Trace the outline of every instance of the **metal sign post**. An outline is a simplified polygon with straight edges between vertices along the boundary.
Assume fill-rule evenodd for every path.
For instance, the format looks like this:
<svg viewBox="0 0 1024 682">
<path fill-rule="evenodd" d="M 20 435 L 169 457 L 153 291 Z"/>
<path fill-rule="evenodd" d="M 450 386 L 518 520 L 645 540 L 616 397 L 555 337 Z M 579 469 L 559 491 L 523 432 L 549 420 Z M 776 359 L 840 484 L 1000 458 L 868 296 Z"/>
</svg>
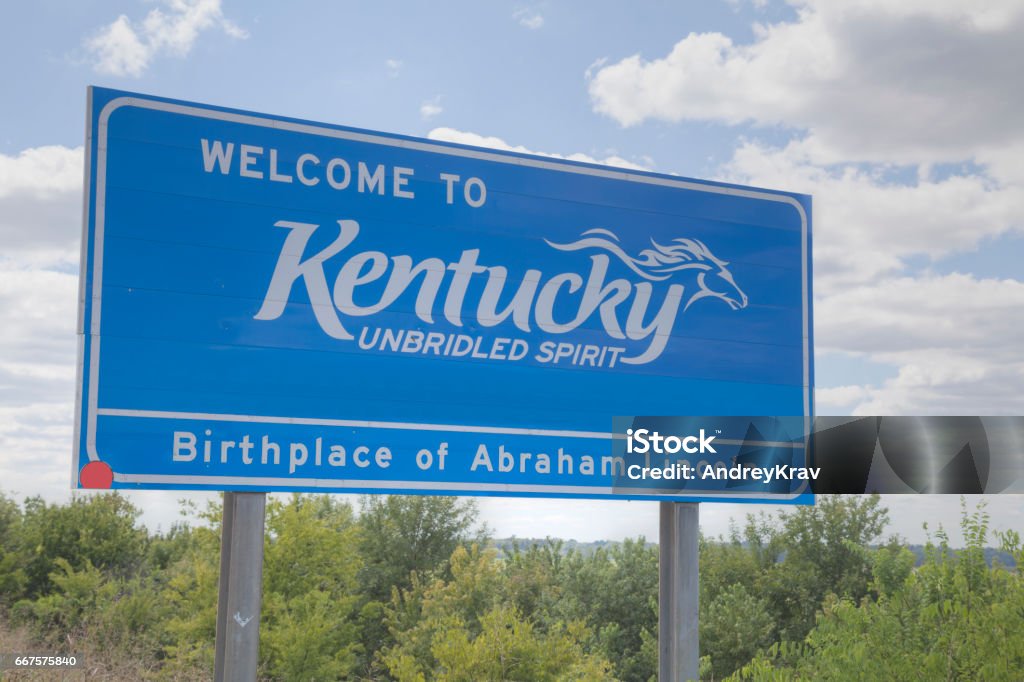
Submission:
<svg viewBox="0 0 1024 682">
<path fill-rule="evenodd" d="M 659 682 L 680 682 L 699 679 L 699 648 L 698 625 L 699 599 L 698 557 L 699 541 L 699 503 L 660 502 L 659 579 Z"/>
<path fill-rule="evenodd" d="M 255 680 L 257 675 L 266 493 L 226 492 L 224 496 L 221 559 L 216 638 L 215 669 L 214 679 L 218 682 Z"/>
</svg>

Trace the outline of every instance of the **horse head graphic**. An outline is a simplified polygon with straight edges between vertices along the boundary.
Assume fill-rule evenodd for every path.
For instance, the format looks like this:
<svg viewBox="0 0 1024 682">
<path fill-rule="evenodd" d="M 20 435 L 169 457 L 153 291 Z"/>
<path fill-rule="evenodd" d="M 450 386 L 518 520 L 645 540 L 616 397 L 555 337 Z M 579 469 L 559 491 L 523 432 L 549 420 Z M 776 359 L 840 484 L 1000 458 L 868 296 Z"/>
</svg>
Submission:
<svg viewBox="0 0 1024 682">
<path fill-rule="evenodd" d="M 664 246 L 651 239 L 652 248 L 642 249 L 636 257 L 630 256 L 620 246 L 618 237 L 609 230 L 595 228 L 583 232 L 579 240 L 568 244 L 557 244 L 545 239 L 548 245 L 561 251 L 575 251 L 589 249 L 598 249 L 612 254 L 639 276 L 650 281 L 665 281 L 688 273 L 695 276 L 698 290 L 687 300 L 684 310 L 701 298 L 717 298 L 735 310 L 745 308 L 748 303 L 748 297 L 737 284 L 728 268 L 729 263 L 716 257 L 701 240 L 677 237 Z"/>
</svg>

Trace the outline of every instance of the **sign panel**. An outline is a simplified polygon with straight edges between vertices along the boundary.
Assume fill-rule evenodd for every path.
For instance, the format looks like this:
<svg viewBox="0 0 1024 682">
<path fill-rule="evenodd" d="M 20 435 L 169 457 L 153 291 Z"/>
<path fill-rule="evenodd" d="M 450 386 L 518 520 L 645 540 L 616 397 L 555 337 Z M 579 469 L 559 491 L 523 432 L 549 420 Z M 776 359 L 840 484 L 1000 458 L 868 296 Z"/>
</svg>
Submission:
<svg viewBox="0 0 1024 682">
<path fill-rule="evenodd" d="M 653 489 L 613 490 L 618 466 L 610 438 L 614 414 L 812 414 L 810 197 L 483 149 L 94 88 L 89 96 L 86 209 L 80 318 L 80 391 L 73 481 L 83 487 L 339 491 L 698 500 Z"/>
</svg>

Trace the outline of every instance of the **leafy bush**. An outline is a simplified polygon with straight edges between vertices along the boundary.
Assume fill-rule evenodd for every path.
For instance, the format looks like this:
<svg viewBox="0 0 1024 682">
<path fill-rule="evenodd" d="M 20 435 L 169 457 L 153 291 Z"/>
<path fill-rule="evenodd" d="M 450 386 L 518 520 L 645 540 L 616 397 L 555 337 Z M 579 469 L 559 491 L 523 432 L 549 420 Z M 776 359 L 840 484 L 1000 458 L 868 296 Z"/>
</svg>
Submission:
<svg viewBox="0 0 1024 682">
<path fill-rule="evenodd" d="M 657 672 L 658 550 L 641 539 L 584 548 L 556 540 L 490 549 L 473 502 L 454 498 L 363 498 L 357 510 L 337 497 L 297 495 L 271 499 L 267 505 L 259 673 L 260 680 L 325 679 L 400 680 L 652 680 Z M 1024 577 L 1014 569 L 988 562 L 989 519 L 983 507 L 962 510 L 965 549 L 953 551 L 943 530 L 935 531 L 916 569 L 917 556 L 896 538 L 877 546 L 888 516 L 877 497 L 820 497 L 816 506 L 749 518 L 723 539 L 700 539 L 701 679 L 784 680 L 1024 679 Z M 106 679 L 192 680 L 209 677 L 213 665 L 219 571 L 221 506 L 215 502 L 162 534 L 137 527 L 138 510 L 118 494 L 81 496 L 62 506 L 31 498 L 20 506 L 0 493 L 0 635 L 47 649 L 85 654 L 96 676 Z M 1005 558 L 1024 566 L 1022 539 L 1013 531 L 997 536 Z"/>
</svg>

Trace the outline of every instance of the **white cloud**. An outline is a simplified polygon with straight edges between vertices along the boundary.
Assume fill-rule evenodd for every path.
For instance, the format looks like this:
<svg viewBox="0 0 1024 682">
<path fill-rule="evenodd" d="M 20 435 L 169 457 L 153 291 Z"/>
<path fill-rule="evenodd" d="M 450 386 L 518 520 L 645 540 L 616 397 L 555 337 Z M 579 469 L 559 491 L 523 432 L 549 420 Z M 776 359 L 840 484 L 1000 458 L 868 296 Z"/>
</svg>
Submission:
<svg viewBox="0 0 1024 682">
<path fill-rule="evenodd" d="M 801 141 L 778 150 L 747 142 L 739 147 L 724 171 L 729 180 L 811 193 L 814 199 L 815 339 L 818 350 L 852 353 L 899 368 L 896 376 L 878 385 L 828 387 L 829 376 L 819 370 L 818 408 L 820 412 L 871 414 L 976 414 L 1024 412 L 1024 357 L 1019 340 L 1024 336 L 1024 282 L 988 279 L 957 273 L 940 276 L 928 271 L 913 273 L 906 263 L 912 256 L 936 257 L 977 248 L 982 239 L 1024 227 L 1024 186 L 999 184 L 977 169 L 934 180 L 928 170 L 901 181 L 887 180 L 891 167 L 850 164 L 822 166 L 812 163 Z"/>
<path fill-rule="evenodd" d="M 805 140 L 775 149 L 751 142 L 740 145 L 722 173 L 729 181 L 779 188 L 811 194 L 814 200 L 815 282 L 819 295 L 902 271 L 906 257 L 921 254 L 934 258 L 955 252 L 973 249 L 985 238 L 997 236 L 1011 230 L 1024 229 L 1024 184 L 999 184 L 983 172 L 964 172 L 937 180 L 919 176 L 912 181 L 888 181 L 887 174 L 897 169 L 886 166 L 865 167 L 857 164 L 815 165 Z"/>
<path fill-rule="evenodd" d="M 76 365 L 77 276 L 53 272 L 0 270 L 0 326 L 4 331 L 0 338 L 0 479 L 8 490 L 13 488 L 24 494 L 68 488 Z"/>
<path fill-rule="evenodd" d="M 70 486 L 73 402 L 23 402 L 16 407 L 0 406 L 0 466 L 0 478 L 3 493 L 23 495 L 43 494 L 50 499 L 55 496 L 65 497 Z"/>
<path fill-rule="evenodd" d="M 889 2 L 878 0 L 790 0 L 798 14 L 793 21 L 755 26 L 755 39 L 742 45 L 720 33 L 691 33 L 676 44 L 669 54 L 648 60 L 637 54 L 600 68 L 589 83 L 594 109 L 629 127 L 653 118 L 668 121 L 698 120 L 783 126 L 808 130 L 822 161 L 865 160 L 908 162 L 960 160 L 1019 139 L 1024 131 L 1024 89 L 1011 84 L 1019 82 L 1018 65 L 1024 61 L 1024 4 L 1017 0 L 995 0 L 982 7 L 953 0 Z"/>
<path fill-rule="evenodd" d="M 0 269 L 0 379 L 0 478 L 5 492 L 16 491 L 21 494 L 58 493 L 69 489 L 76 365 L 77 276 L 54 272 Z"/>
<path fill-rule="evenodd" d="M 1024 410 L 1024 354 L 1017 339 L 1024 336 L 1024 284 L 1016 280 L 994 280 L 963 274 L 940 276 L 908 265 L 978 248 L 988 239 L 1024 229 L 1024 94 L 1016 66 L 1024 61 L 1024 1 L 996 0 L 980 7 L 949 0 L 909 0 L 898 3 L 870 0 L 790 0 L 795 18 L 754 28 L 754 39 L 741 44 L 721 33 L 690 33 L 663 56 L 635 55 L 616 61 L 598 60 L 585 73 L 594 109 L 628 127 L 648 121 L 708 121 L 728 125 L 753 124 L 720 172 L 724 180 L 809 193 L 814 199 L 814 252 L 817 342 L 820 349 L 851 353 L 896 366 L 896 376 L 877 385 L 839 385 L 818 389 L 820 407 L 879 414 L 907 412 L 970 413 Z M 781 145 L 757 141 L 762 132 L 790 134 L 792 141 Z"/>
<path fill-rule="evenodd" d="M 877 386 L 866 386 L 864 395 L 853 406 L 849 413 L 861 415 L 1019 415 L 1024 409 L 1024 396 L 1020 390 L 1024 380 L 1024 365 L 1017 360 L 1007 366 L 1002 366 L 985 358 L 963 353 L 956 349 L 937 349 L 906 354 L 898 375 Z"/>
<path fill-rule="evenodd" d="M 43 378 L 54 378 L 52 369 L 59 366 L 75 368 L 78 275 L 49 271 L 0 269 L 0 329 L 4 330 L 0 340 L 0 370 L 23 376 Z M 68 377 L 58 372 L 59 377 Z"/>
<path fill-rule="evenodd" d="M 58 146 L 44 146 L 25 150 L 14 156 L 0 155 L 0 243 L 4 244 L 0 262 L 0 464 L 0 477 L 5 492 L 60 494 L 68 491 L 76 373 L 78 276 L 72 272 L 77 266 L 82 219 L 83 149 Z"/>
<path fill-rule="evenodd" d="M 140 77 L 155 57 L 161 54 L 184 57 L 191 51 L 200 33 L 217 27 L 231 38 L 242 39 L 249 37 L 246 31 L 224 17 L 220 0 L 164 0 L 167 12 L 160 8 L 153 9 L 139 22 L 133 22 L 123 14 L 85 41 L 85 46 L 92 56 L 94 69 L 98 72 L 118 76 Z"/>
<path fill-rule="evenodd" d="M 853 405 L 857 414 L 1018 414 L 1024 411 L 1024 360 L 1019 339 L 1024 338 L 1024 282 L 1010 279 L 980 279 L 970 275 L 955 273 L 950 275 L 894 278 L 832 294 L 819 302 L 816 309 L 816 343 L 819 351 L 840 350 L 864 355 L 875 361 L 900 366 L 897 376 L 877 386 L 861 386 L 859 395 L 850 385 L 818 392 L 827 406 Z"/>
<path fill-rule="evenodd" d="M 443 107 L 440 105 L 441 95 L 436 96 L 423 102 L 420 107 L 420 113 L 422 118 L 427 119 L 432 118 L 443 112 Z"/>
<path fill-rule="evenodd" d="M 815 405 L 817 414 L 822 415 L 836 414 L 841 415 L 848 414 L 852 407 L 866 399 L 871 392 L 867 387 L 860 385 L 845 385 L 825 388 L 819 388 L 815 390 Z"/>
<path fill-rule="evenodd" d="M 0 155 L 0 199 L 19 193 L 26 193 L 37 198 L 50 198 L 56 194 L 72 191 L 81 191 L 83 184 L 83 147 L 69 148 L 62 146 L 52 145 L 27 149 L 14 156 Z"/>
<path fill-rule="evenodd" d="M 607 57 L 601 57 L 594 60 L 587 68 L 584 73 L 585 80 L 590 81 L 593 77 L 594 73 L 598 71 L 609 61 Z"/>
<path fill-rule="evenodd" d="M 94 60 L 94 68 L 97 72 L 120 76 L 128 75 L 138 77 L 147 67 L 153 51 L 149 45 L 143 43 L 127 16 L 121 14 L 117 19 L 86 41 L 86 47 L 92 53 Z"/>
<path fill-rule="evenodd" d="M 527 154 L 531 154 L 575 161 L 613 166 L 636 170 L 651 170 L 649 158 L 645 160 L 648 165 L 643 165 L 632 162 L 613 154 L 600 159 L 583 153 L 575 153 L 568 155 L 535 151 L 520 145 L 512 145 L 500 138 L 492 136 L 484 136 L 476 133 L 463 131 L 445 127 L 432 129 L 428 134 L 428 138 L 437 140 Z"/>
<path fill-rule="evenodd" d="M 544 26 L 545 20 L 543 16 L 539 13 L 525 8 L 517 9 L 513 14 L 513 18 L 517 20 L 520 25 L 529 29 L 534 30 L 540 29 Z"/>
<path fill-rule="evenodd" d="M 923 350 L 962 349 L 965 355 L 996 360 L 1005 367 L 1019 361 L 1024 365 L 1019 342 L 1024 336 L 1024 283 L 1010 279 L 979 279 L 970 275 L 956 273 L 942 276 L 903 277 L 883 280 L 874 285 L 857 287 L 825 297 L 817 306 L 816 343 L 820 350 L 839 350 L 871 353 L 881 360 L 900 358 L 907 353 L 918 353 Z M 961 365 L 955 371 L 960 374 L 965 367 Z"/>
<path fill-rule="evenodd" d="M 385 61 L 385 65 L 388 71 L 389 78 L 397 78 L 404 64 L 401 60 L 392 58 Z"/>
<path fill-rule="evenodd" d="M 0 267 L 23 269 L 29 267 L 72 267 L 78 263 L 82 219 L 83 151 L 81 147 L 43 146 L 25 150 L 14 156 L 0 155 L 0 243 L 4 244 L 0 257 Z"/>
</svg>

